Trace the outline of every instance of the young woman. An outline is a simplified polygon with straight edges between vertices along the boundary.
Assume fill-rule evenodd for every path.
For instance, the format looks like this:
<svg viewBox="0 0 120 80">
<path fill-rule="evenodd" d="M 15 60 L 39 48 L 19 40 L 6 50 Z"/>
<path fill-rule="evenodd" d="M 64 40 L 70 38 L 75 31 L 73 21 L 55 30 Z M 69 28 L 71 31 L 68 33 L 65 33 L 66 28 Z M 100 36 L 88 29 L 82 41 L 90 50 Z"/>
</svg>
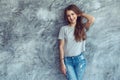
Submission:
<svg viewBox="0 0 120 80">
<path fill-rule="evenodd" d="M 83 55 L 83 54 L 85 50 L 86 30 L 87 32 L 89 28 L 93 23 L 95 19 L 94 17 L 88 14 L 82 12 L 76 5 L 72 4 L 70 5 L 69 6 L 65 8 L 64 12 L 64 16 L 66 20 L 68 23 L 68 25 L 66 25 L 62 27 L 61 27 L 58 38 L 59 39 L 59 43 L 60 59 L 60 64 L 62 73 L 65 74 L 67 79 L 70 80 L 82 80 L 82 77 L 85 70 L 86 64 L 86 60 Z M 83 18 L 84 19 L 88 20 L 85 22 L 83 22 Z"/>
</svg>

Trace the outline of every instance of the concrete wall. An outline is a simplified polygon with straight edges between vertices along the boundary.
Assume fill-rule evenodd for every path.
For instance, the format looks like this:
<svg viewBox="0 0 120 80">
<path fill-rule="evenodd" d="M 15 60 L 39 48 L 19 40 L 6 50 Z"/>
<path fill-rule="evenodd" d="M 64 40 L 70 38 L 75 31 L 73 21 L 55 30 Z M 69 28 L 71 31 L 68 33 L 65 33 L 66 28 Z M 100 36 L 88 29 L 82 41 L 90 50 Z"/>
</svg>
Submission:
<svg viewBox="0 0 120 80">
<path fill-rule="evenodd" d="M 85 56 L 87 60 L 87 66 L 83 80 L 120 80 L 120 1 L 118 0 L 0 0 L 0 80 L 66 80 L 64 75 L 60 72 L 59 67 L 59 60 L 58 41 L 57 39 L 59 30 L 62 26 L 66 24 L 63 18 L 63 11 L 66 6 L 72 3 L 76 4 L 81 9 L 87 13 L 92 15 L 96 18 L 95 22 L 87 33 L 88 37 L 86 45 L 86 49 Z"/>
</svg>

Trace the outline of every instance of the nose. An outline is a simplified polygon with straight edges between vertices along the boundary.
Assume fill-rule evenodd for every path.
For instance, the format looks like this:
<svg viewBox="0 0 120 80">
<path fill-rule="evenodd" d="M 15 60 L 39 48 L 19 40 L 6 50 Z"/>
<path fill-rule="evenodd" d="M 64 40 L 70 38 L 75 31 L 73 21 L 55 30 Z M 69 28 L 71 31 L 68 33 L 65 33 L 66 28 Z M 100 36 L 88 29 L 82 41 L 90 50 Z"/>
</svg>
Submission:
<svg viewBox="0 0 120 80">
<path fill-rule="evenodd" d="M 73 16 L 71 14 L 70 19 L 73 19 Z"/>
</svg>

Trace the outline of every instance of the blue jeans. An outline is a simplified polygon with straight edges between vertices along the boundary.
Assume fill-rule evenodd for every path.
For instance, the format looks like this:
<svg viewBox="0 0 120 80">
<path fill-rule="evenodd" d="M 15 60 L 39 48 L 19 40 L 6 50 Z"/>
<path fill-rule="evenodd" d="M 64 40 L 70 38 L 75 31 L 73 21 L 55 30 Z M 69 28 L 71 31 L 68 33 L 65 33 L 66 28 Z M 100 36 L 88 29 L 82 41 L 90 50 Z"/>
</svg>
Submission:
<svg viewBox="0 0 120 80">
<path fill-rule="evenodd" d="M 67 57 L 64 58 L 64 62 L 66 67 L 66 74 L 67 80 L 82 80 L 83 75 L 86 67 L 86 61 L 83 55 L 83 51 L 81 54 L 77 56 Z"/>
</svg>

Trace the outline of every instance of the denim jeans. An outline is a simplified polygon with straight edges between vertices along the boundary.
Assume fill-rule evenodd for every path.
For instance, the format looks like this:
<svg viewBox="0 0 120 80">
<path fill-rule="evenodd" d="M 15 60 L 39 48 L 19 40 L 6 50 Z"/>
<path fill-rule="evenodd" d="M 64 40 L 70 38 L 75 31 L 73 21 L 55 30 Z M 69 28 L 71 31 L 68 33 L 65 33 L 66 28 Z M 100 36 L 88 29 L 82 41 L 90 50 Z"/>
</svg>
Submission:
<svg viewBox="0 0 120 80">
<path fill-rule="evenodd" d="M 66 76 L 67 80 L 82 80 L 83 75 L 86 67 L 86 61 L 83 55 L 83 51 L 81 54 L 77 56 L 67 57 L 64 58 L 64 62 L 66 67 Z"/>
</svg>

